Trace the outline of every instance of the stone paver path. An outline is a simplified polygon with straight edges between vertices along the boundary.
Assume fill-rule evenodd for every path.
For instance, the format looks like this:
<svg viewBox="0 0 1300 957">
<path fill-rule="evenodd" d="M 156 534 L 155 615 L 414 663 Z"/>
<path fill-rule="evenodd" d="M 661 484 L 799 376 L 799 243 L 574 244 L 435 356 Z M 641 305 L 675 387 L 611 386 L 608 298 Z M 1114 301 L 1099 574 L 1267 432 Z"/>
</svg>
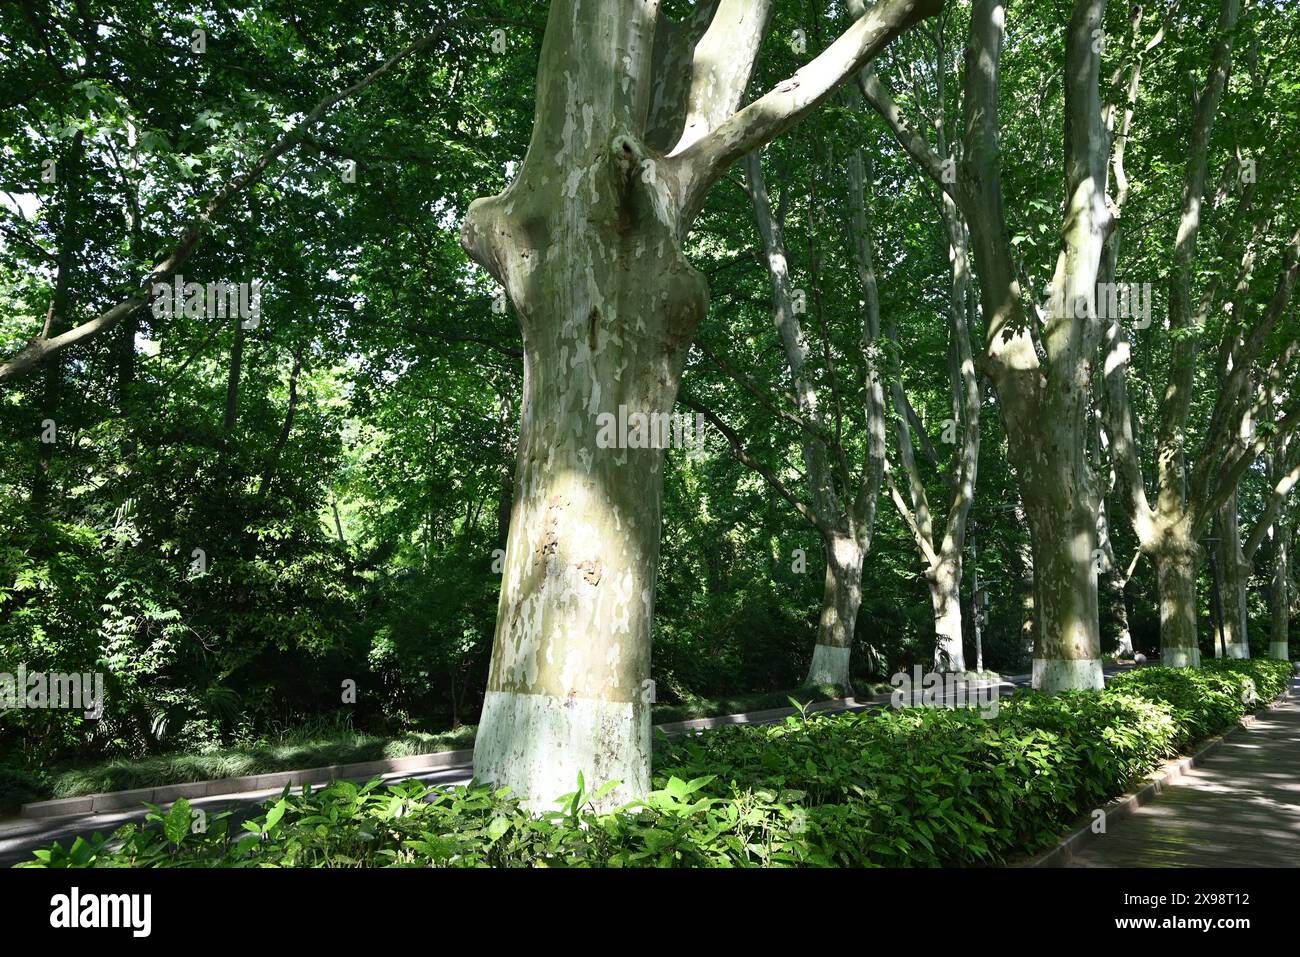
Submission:
<svg viewBox="0 0 1300 957">
<path fill-rule="evenodd" d="M 1110 823 L 1107 834 L 1097 836 L 1075 855 L 1071 867 L 1300 867 L 1300 706 L 1295 697 L 1300 688 L 1300 680 L 1293 680 L 1291 701 L 1259 714 L 1255 726 L 1238 733 L 1146 806 L 1127 818 Z"/>
</svg>

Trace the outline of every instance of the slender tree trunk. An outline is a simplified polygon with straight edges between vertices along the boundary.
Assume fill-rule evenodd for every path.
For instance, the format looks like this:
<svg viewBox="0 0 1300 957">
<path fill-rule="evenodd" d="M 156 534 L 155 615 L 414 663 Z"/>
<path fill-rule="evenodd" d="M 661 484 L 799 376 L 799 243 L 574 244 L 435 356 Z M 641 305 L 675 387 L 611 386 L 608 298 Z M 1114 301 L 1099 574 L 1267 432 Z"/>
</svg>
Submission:
<svg viewBox="0 0 1300 957">
<path fill-rule="evenodd" d="M 59 335 L 72 325 L 73 289 L 78 263 L 78 254 L 83 238 L 79 220 L 85 151 L 83 132 L 78 130 L 57 168 L 62 177 L 58 233 L 58 254 L 54 287 L 40 338 L 46 339 Z M 47 418 L 56 422 L 57 434 L 67 430 L 68 424 L 62 416 L 65 373 L 65 363 L 62 357 L 57 357 L 46 366 L 43 376 L 41 404 L 41 421 Z M 51 469 L 55 445 L 42 442 L 38 448 L 37 470 L 34 478 L 33 497 L 42 511 L 50 506 L 52 491 Z"/>
<path fill-rule="evenodd" d="M 129 246 L 133 267 L 139 267 L 139 275 L 133 270 L 133 279 L 138 284 L 147 268 L 148 256 L 143 232 L 139 190 L 140 177 L 136 130 L 133 124 L 127 121 L 127 140 L 130 151 L 128 172 L 124 179 L 123 200 L 127 206 L 130 235 Z M 119 412 L 125 412 L 136 377 L 136 347 L 135 340 L 139 327 L 138 313 L 133 312 L 122 319 L 116 334 L 117 402 Z"/>
<path fill-rule="evenodd" d="M 1221 577 L 1224 602 L 1223 641 L 1215 644 L 1215 656 L 1234 658 L 1249 658 L 1248 625 L 1249 618 L 1248 595 L 1249 568 L 1242 553 L 1237 494 L 1235 490 L 1224 502 L 1217 512 L 1215 522 L 1217 533 L 1215 545 Z"/>
<path fill-rule="evenodd" d="M 1025 662 L 1032 662 L 1036 630 L 1036 594 L 1032 544 L 1023 540 L 1015 549 L 1018 567 L 1019 585 L 1021 600 L 1020 633 L 1021 653 Z M 1028 527 L 1022 501 L 1017 500 L 1014 511 L 1019 526 Z"/>
<path fill-rule="evenodd" d="M 260 500 L 266 496 L 278 468 L 280 459 L 290 437 L 297 406 L 299 381 L 302 368 L 302 352 L 304 347 L 300 346 L 294 353 L 293 362 L 288 384 L 288 397 L 286 415 L 274 446 L 259 481 L 256 497 Z"/>
<path fill-rule="evenodd" d="M 963 625 L 960 594 L 961 570 L 949 561 L 943 561 L 934 569 L 927 582 L 933 611 L 936 636 L 936 666 L 940 671 L 966 671 L 963 646 Z"/>
<path fill-rule="evenodd" d="M 223 430 L 228 436 L 236 424 L 238 412 L 238 401 L 242 369 L 242 360 L 245 337 L 241 319 L 236 313 L 234 321 L 234 338 L 232 346 L 227 381 L 227 388 L 223 420 Z"/>
<path fill-rule="evenodd" d="M 1270 539 L 1273 550 L 1269 594 L 1271 619 L 1269 656 L 1281 660 L 1288 660 L 1288 648 L 1291 588 L 1290 557 L 1292 530 L 1286 507 L 1287 499 L 1300 479 L 1300 440 L 1293 434 L 1283 437 L 1277 447 L 1265 457 L 1272 490 L 1243 547 L 1243 557 L 1249 571 L 1254 568 L 1254 556 L 1266 537 Z"/>
<path fill-rule="evenodd" d="M 967 520 L 974 498 L 979 459 L 981 399 L 969 329 L 979 314 L 971 280 L 970 247 L 968 229 L 954 198 L 941 191 L 942 216 L 947 235 L 951 271 L 949 287 L 949 388 L 954 427 L 960 425 L 958 452 L 950 472 L 943 477 L 952 494 L 945 521 L 936 534 L 929 501 L 913 447 L 911 431 L 915 429 L 933 460 L 933 444 L 909 403 L 903 381 L 899 349 L 893 350 L 888 364 L 890 392 L 895 409 L 895 427 L 900 462 L 905 473 L 911 508 L 891 481 L 891 494 L 926 563 L 926 576 L 935 618 L 935 668 L 941 671 L 965 671 L 962 614 L 960 596 Z M 943 63 L 946 59 L 940 32 L 936 72 L 936 115 L 944 116 Z M 946 155 L 949 147 L 942 121 L 935 125 L 937 155 Z M 864 71 L 859 85 L 867 95 L 879 89 L 879 82 L 870 71 Z M 897 344 L 897 330 L 891 322 L 888 336 Z M 850 9 L 861 8 L 863 0 L 851 0 Z M 858 106 L 861 98 L 853 96 L 851 101 Z"/>
<path fill-rule="evenodd" d="M 337 538 L 340 544 L 346 545 L 346 540 L 341 521 L 341 518 L 336 497 L 331 494 L 331 507 L 336 529 Z"/>
<path fill-rule="evenodd" d="M 758 153 L 745 157 L 747 184 L 768 267 L 774 318 L 794 387 L 799 415 L 818 435 L 802 435 L 802 448 L 809 489 L 808 513 L 824 539 L 826 563 L 825 582 L 816 642 L 805 683 L 810 686 L 833 685 L 843 693 L 851 693 L 850 660 L 857 615 L 860 607 L 863 564 L 869 551 L 883 464 L 882 386 L 866 353 L 874 343 L 879 332 L 879 310 L 863 194 L 865 175 L 862 157 L 855 153 L 850 162 L 849 188 L 853 217 L 854 252 L 863 294 L 863 344 L 868 383 L 866 406 L 869 455 L 855 496 L 846 475 L 837 485 L 835 463 L 848 473 L 843 445 L 823 437 L 828 431 L 805 368 L 809 349 L 795 310 L 781 222 L 772 209 Z M 833 369 L 827 375 L 834 381 Z"/>
<path fill-rule="evenodd" d="M 1275 526 L 1273 565 L 1273 576 L 1271 586 L 1271 611 L 1272 625 L 1270 647 L 1270 657 L 1279 660 L 1289 660 L 1290 586 L 1290 573 L 1289 564 L 1292 541 L 1291 525 L 1285 521 L 1279 521 Z"/>
<path fill-rule="evenodd" d="M 809 497 L 809 509 L 823 538 L 826 566 L 823 598 L 812 662 L 805 683 L 811 685 L 833 684 L 848 688 L 848 665 L 860 595 L 860 584 L 865 551 L 838 530 L 848 519 L 837 490 L 830 460 L 832 451 L 823 437 L 804 434 L 801 442 Z M 825 430 L 816 392 L 805 368 L 810 348 L 795 310 L 783 233 L 783 224 L 773 213 L 758 152 L 745 157 L 746 182 L 765 255 L 773 306 L 773 323 L 778 332 L 794 388 L 797 411 L 814 429 Z"/>
<path fill-rule="evenodd" d="M 928 580 L 935 619 L 936 641 L 936 666 L 943 670 L 963 672 L 967 669 L 962 641 L 963 629 L 960 597 L 967 523 L 974 501 L 980 450 L 980 388 L 976 375 L 969 329 L 976 311 L 971 283 L 969 245 L 966 226 L 954 202 L 945 194 L 943 201 L 952 267 L 949 310 L 950 392 L 955 422 L 960 423 L 960 447 L 954 469 L 949 479 L 953 495 Z M 982 647 L 978 668 L 982 672 Z"/>
<path fill-rule="evenodd" d="M 1130 627 L 1124 574 L 1122 569 L 1113 565 L 1109 583 L 1117 629 L 1117 656 L 1121 658 L 1133 658 L 1134 649 Z"/>
</svg>

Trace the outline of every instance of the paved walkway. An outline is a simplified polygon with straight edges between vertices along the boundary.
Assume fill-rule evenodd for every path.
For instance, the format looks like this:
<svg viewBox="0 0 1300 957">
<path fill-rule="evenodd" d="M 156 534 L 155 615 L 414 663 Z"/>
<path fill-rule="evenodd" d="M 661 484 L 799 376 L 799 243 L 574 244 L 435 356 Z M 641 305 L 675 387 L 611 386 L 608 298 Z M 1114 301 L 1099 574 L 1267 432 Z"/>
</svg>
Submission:
<svg viewBox="0 0 1300 957">
<path fill-rule="evenodd" d="M 1153 801 L 1130 816 L 1111 824 L 1106 835 L 1099 835 L 1074 856 L 1070 867 L 1300 867 L 1300 706 L 1295 697 L 1300 691 L 1300 679 L 1293 679 L 1291 701 L 1259 714 L 1253 727 L 1235 735 Z"/>
</svg>

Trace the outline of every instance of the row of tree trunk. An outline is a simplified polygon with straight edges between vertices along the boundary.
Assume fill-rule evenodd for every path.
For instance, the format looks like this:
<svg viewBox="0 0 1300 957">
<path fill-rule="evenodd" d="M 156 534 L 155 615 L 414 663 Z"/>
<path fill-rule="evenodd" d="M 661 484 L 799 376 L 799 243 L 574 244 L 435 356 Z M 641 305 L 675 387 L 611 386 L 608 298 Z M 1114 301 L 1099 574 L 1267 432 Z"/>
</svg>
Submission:
<svg viewBox="0 0 1300 957">
<path fill-rule="evenodd" d="M 815 60 L 743 109 L 739 106 L 772 9 L 769 0 L 704 1 L 681 23 L 638 0 L 553 0 L 540 58 L 534 134 L 519 175 L 503 194 L 473 203 L 463 228 L 464 249 L 502 284 L 519 317 L 524 343 L 524 394 L 514 498 L 488 689 L 476 747 L 476 773 L 542 805 L 577 782 L 620 782 L 604 803 L 642 795 L 649 785 L 651 630 L 659 540 L 663 450 L 598 448 L 597 417 L 621 406 L 648 414 L 672 412 L 688 350 L 707 311 L 708 286 L 682 253 L 683 244 L 710 188 L 730 165 L 743 159 L 772 279 L 774 314 L 796 395 L 809 489 L 782 493 L 822 534 L 826 545 L 826 595 L 809 680 L 848 685 L 848 661 L 878 492 L 885 476 L 930 568 L 942 667 L 962 667 L 958 617 L 964 526 L 977 475 L 979 392 L 974 351 L 962 334 L 979 314 L 985 335 L 977 364 L 996 392 L 1032 548 L 1034 686 L 1047 692 L 1102 686 L 1098 578 L 1105 565 L 1104 482 L 1094 466 L 1097 396 L 1104 393 L 1109 446 L 1139 540 L 1158 568 L 1164 663 L 1196 664 L 1197 537 L 1268 443 L 1240 427 L 1278 394 L 1279 368 L 1260 361 L 1262 347 L 1295 282 L 1295 243 L 1288 249 L 1276 304 L 1221 349 L 1226 387 L 1199 458 L 1189 463 L 1186 436 L 1197 336 L 1179 338 L 1159 425 L 1157 506 L 1147 508 L 1125 388 L 1125 332 L 1099 320 L 1096 289 L 1115 273 L 1123 192 L 1123 155 L 1143 56 L 1158 42 L 1138 44 L 1138 8 L 1125 108 L 1102 103 L 1099 46 L 1106 0 L 1076 0 L 1064 32 L 1065 200 L 1048 310 L 1028 305 L 1009 236 L 1000 177 L 999 86 L 1006 17 L 1004 0 L 974 0 L 967 40 L 959 137 L 932 142 L 905 118 L 883 82 L 864 69 L 887 43 L 920 20 L 942 12 L 942 0 L 853 1 L 854 23 Z M 853 246 L 863 290 L 863 347 L 867 369 L 868 460 L 855 478 L 823 417 L 803 369 L 808 349 L 793 309 L 779 226 L 767 201 L 756 151 L 847 83 L 853 83 L 946 198 L 944 217 L 954 264 L 951 314 L 954 412 L 963 436 L 946 527 L 934 532 L 914 461 L 900 453 L 908 497 L 898 488 L 885 456 L 885 388 L 892 394 L 899 449 L 911 444 L 896 372 L 872 367 L 880 327 L 860 150 L 850 163 Z M 1197 103 L 1173 259 L 1171 324 L 1183 329 L 1202 318 L 1192 287 L 1211 133 L 1230 68 L 1239 0 L 1222 0 L 1219 39 Z M 1295 412 L 1258 434 L 1284 435 L 1300 421 Z M 713 415 L 743 462 L 743 443 Z"/>
</svg>

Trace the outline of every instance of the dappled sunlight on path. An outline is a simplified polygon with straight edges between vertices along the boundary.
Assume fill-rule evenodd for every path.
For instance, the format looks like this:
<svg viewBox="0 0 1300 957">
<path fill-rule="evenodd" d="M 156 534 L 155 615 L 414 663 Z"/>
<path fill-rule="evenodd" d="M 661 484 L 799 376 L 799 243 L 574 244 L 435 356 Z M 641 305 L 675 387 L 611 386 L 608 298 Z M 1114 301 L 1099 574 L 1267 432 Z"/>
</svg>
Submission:
<svg viewBox="0 0 1300 957">
<path fill-rule="evenodd" d="M 1300 867 L 1300 706 L 1294 698 L 1260 715 L 1253 727 L 1230 738 L 1198 767 L 1190 770 L 1153 802 L 1129 817 L 1112 823 L 1107 834 L 1100 835 L 1075 855 L 1071 867 Z M 1300 689 L 1300 681 L 1293 679 L 1292 696 Z"/>
</svg>

